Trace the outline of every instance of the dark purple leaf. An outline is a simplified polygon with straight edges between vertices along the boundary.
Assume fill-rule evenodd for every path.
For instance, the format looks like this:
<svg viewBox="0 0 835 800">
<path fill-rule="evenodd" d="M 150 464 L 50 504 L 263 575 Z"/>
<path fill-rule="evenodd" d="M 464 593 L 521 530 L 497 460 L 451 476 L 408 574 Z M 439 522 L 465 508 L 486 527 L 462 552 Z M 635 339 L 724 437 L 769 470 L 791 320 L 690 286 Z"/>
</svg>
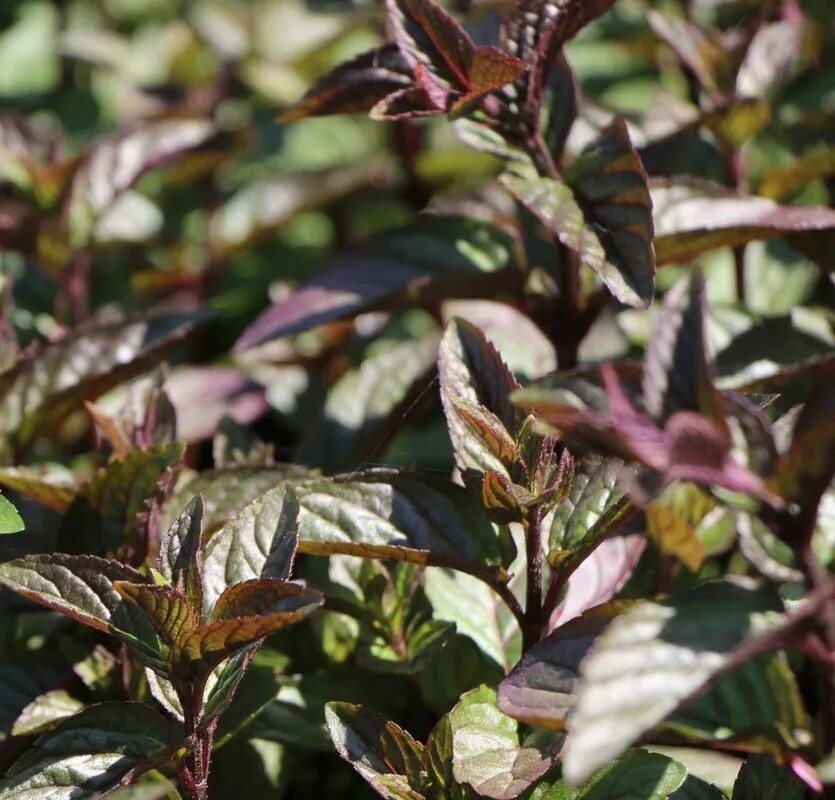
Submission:
<svg viewBox="0 0 835 800">
<path fill-rule="evenodd" d="M 512 281 L 512 268 L 516 259 L 516 242 L 508 232 L 492 225 L 475 220 L 426 214 L 412 226 L 374 239 L 340 257 L 332 267 L 323 271 L 287 298 L 263 313 L 244 333 L 236 345 L 236 350 L 242 351 L 273 338 L 288 335 L 387 304 L 394 304 L 408 292 L 411 304 L 420 293 L 429 293 L 439 285 L 446 286 L 445 295 L 466 293 L 470 297 L 480 295 L 480 283 L 491 281 L 495 291 L 507 292 Z M 466 252 L 461 250 L 460 241 L 468 241 Z"/>
<path fill-rule="evenodd" d="M 388 44 L 380 48 L 366 52 L 341 64 L 318 80 L 301 100 L 281 116 L 281 121 L 287 123 L 305 117 L 370 111 L 382 99 L 412 85 L 414 80 L 412 69 L 395 44 Z"/>
</svg>

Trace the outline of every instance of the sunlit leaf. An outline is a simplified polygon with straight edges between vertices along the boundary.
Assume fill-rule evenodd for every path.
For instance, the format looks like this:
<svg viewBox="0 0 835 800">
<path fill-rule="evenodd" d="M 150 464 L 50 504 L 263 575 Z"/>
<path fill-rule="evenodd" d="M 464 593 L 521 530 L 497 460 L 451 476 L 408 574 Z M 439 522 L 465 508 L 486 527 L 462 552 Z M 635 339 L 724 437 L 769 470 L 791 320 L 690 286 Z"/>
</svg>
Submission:
<svg viewBox="0 0 835 800">
<path fill-rule="evenodd" d="M 742 195 L 706 182 L 665 179 L 656 179 L 651 184 L 655 233 L 654 245 L 658 264 L 682 263 L 701 254 L 720 247 L 744 245 L 750 241 L 773 238 L 795 232 L 809 232 L 835 229 L 835 211 L 819 206 L 781 206 L 766 198 Z"/>
<path fill-rule="evenodd" d="M 471 470 L 478 472 L 494 470 L 507 474 L 508 463 L 519 458 L 514 442 L 514 437 L 521 422 L 521 414 L 511 403 L 510 394 L 520 386 L 495 347 L 478 328 L 461 320 L 454 320 L 448 327 L 441 343 L 438 365 L 442 399 L 458 467 L 466 473 Z"/>
<path fill-rule="evenodd" d="M 501 561 L 500 541 L 497 534 L 482 513 L 479 502 L 464 490 L 445 482 L 384 470 L 357 473 L 346 476 L 292 483 L 299 500 L 299 552 L 322 555 L 340 553 L 370 558 L 403 560 L 418 564 L 496 565 Z"/>
<path fill-rule="evenodd" d="M 534 747 L 527 747 L 519 741 L 518 723 L 501 712 L 496 704 L 496 692 L 488 687 L 481 687 L 465 694 L 449 715 L 453 754 L 453 773 L 457 781 L 472 786 L 479 795 L 500 800 L 515 798 L 547 772 L 551 765 L 551 757 Z"/>
<path fill-rule="evenodd" d="M 781 604 L 770 592 L 727 580 L 703 584 L 681 595 L 662 602 L 642 601 L 614 621 L 596 641 L 591 651 L 582 663 L 574 713 L 569 724 L 569 735 L 564 753 L 564 774 L 570 780 L 578 783 L 674 712 L 719 673 L 728 668 L 735 649 L 764 628 L 771 612 L 781 611 Z"/>
<path fill-rule="evenodd" d="M 4 497 L 0 495 L 0 535 L 5 534 L 17 533 L 23 530 L 25 526 L 23 521 L 13 504 Z"/>
<path fill-rule="evenodd" d="M 273 489 L 248 505 L 211 537 L 205 549 L 203 573 L 203 611 L 208 614 L 227 588 L 243 582 L 264 578 L 286 579 L 290 575 L 297 545 L 297 521 L 299 506 L 295 495 L 285 484 Z"/>
</svg>

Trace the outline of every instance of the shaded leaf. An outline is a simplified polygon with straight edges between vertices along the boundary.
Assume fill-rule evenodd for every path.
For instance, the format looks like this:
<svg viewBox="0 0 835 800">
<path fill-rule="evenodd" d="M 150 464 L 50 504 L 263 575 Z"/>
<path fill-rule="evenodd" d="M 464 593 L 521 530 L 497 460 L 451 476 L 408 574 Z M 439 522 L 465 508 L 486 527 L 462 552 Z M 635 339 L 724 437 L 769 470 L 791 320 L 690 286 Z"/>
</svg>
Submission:
<svg viewBox="0 0 835 800">
<path fill-rule="evenodd" d="M 734 784 L 732 796 L 733 800 L 778 800 L 801 800 L 805 795 L 804 785 L 786 769 L 777 765 L 771 757 L 760 754 L 754 754 L 749 756 L 743 764 Z"/>
<path fill-rule="evenodd" d="M 357 652 L 357 660 L 364 667 L 375 672 L 398 674 L 414 674 L 423 670 L 427 664 L 445 645 L 457 630 L 453 623 L 437 620 L 427 620 L 407 632 L 405 646 L 396 648 L 391 644 L 379 639 L 370 642 L 367 648 L 360 647 Z"/>
<path fill-rule="evenodd" d="M 388 433 L 392 422 L 419 390 L 423 390 L 435 362 L 438 346 L 438 336 L 434 332 L 426 336 L 401 342 L 364 359 L 358 368 L 348 371 L 330 388 L 323 411 L 323 417 L 311 424 L 301 442 L 296 456 L 302 463 L 319 464 L 326 468 L 348 468 L 362 458 L 369 449 Z"/>
<path fill-rule="evenodd" d="M 114 703 L 92 706 L 59 724 L 54 730 L 37 740 L 31 749 L 10 768 L 0 783 L 0 797 L 4 800 L 21 800 L 28 797 L 86 797 L 115 786 L 128 773 L 140 773 L 154 765 L 148 760 L 165 755 L 183 736 L 182 731 L 147 706 L 138 703 Z"/>
<path fill-rule="evenodd" d="M 564 753 L 564 774 L 569 781 L 579 782 L 667 717 L 730 665 L 734 650 L 746 640 L 762 630 L 770 612 L 781 611 L 781 604 L 771 592 L 751 588 L 747 585 L 728 580 L 707 583 L 664 602 L 642 601 L 614 621 L 598 639 L 582 665 L 575 710 L 569 725 L 569 735 Z"/>
<path fill-rule="evenodd" d="M 662 424 L 673 414 L 679 411 L 701 412 L 721 424 L 725 424 L 718 396 L 712 384 L 704 327 L 705 311 L 705 295 L 704 282 L 699 274 L 681 280 L 665 295 L 663 309 L 655 324 L 645 354 L 642 384 L 644 403 L 649 414 L 656 423 Z"/>
<path fill-rule="evenodd" d="M 458 281 L 466 284 L 468 297 L 478 292 L 478 279 L 501 280 L 503 292 L 507 291 L 508 273 L 501 279 L 491 274 L 514 267 L 516 259 L 516 245 L 509 233 L 484 222 L 456 217 L 424 214 L 412 226 L 378 237 L 344 254 L 329 268 L 316 275 L 311 281 L 265 312 L 248 327 L 235 346 L 240 352 L 270 339 L 295 333 L 395 301 L 411 289 L 420 293 L 431 291 L 438 286 L 444 286 L 444 296 L 449 296 Z M 414 303 L 416 298 L 410 295 L 409 302 Z"/>
<path fill-rule="evenodd" d="M 109 555 L 126 548 L 144 548 L 146 543 L 145 527 L 150 503 L 157 501 L 164 492 L 158 487 L 171 479 L 183 454 L 183 445 L 175 443 L 130 452 L 122 459 L 112 461 L 93 475 L 81 488 L 62 522 L 61 543 L 67 550 L 92 552 Z"/>
<path fill-rule="evenodd" d="M 36 436 L 46 435 L 72 411 L 129 378 L 146 370 L 159 359 L 162 350 L 187 335 L 204 315 L 186 314 L 168 314 L 149 317 L 143 320 L 93 324 L 76 328 L 59 341 L 34 351 L 0 377 L 0 431 L 3 435 L 0 455 L 8 461 L 14 453 L 27 449 Z"/>
<path fill-rule="evenodd" d="M 340 756 L 351 764 L 357 771 L 382 797 L 391 800 L 423 800 L 424 795 L 421 791 L 423 781 L 421 774 L 424 748 L 405 731 L 394 723 L 363 707 L 347 703 L 328 703 L 325 709 L 326 722 L 335 747 Z"/>
</svg>

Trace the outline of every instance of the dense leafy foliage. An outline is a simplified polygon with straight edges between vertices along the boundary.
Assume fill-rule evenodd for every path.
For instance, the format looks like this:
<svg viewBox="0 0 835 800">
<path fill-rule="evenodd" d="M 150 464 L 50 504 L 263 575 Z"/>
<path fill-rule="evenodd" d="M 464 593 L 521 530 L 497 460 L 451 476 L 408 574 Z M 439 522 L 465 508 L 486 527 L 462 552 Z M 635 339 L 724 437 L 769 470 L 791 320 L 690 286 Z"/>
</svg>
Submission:
<svg viewBox="0 0 835 800">
<path fill-rule="evenodd" d="M 406 800 L 791 800 L 835 793 L 835 122 L 835 15 L 827 0 L 519 0 L 441 5 L 433 0 L 309 3 L 299 0 L 11 0 L 0 10 L 0 799 L 105 797 L 122 800 L 330 797 Z"/>
</svg>

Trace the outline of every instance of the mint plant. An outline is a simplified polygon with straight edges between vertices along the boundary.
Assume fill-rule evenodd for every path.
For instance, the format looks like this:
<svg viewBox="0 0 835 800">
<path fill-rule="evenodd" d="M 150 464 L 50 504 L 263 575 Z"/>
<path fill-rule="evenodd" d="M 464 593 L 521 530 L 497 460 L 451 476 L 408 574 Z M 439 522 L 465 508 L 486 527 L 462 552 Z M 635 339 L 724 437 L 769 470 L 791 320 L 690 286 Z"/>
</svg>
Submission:
<svg viewBox="0 0 835 800">
<path fill-rule="evenodd" d="M 425 0 L 388 0 L 378 8 L 268 0 L 177 3 L 23 0 L 0 13 L 0 421 L 0 800 L 37 797 L 213 800 L 317 796 L 405 800 L 796 800 L 835 794 L 835 386 L 832 263 L 833 201 L 832 14 L 823 2 L 529 0 L 470 7 Z"/>
</svg>

